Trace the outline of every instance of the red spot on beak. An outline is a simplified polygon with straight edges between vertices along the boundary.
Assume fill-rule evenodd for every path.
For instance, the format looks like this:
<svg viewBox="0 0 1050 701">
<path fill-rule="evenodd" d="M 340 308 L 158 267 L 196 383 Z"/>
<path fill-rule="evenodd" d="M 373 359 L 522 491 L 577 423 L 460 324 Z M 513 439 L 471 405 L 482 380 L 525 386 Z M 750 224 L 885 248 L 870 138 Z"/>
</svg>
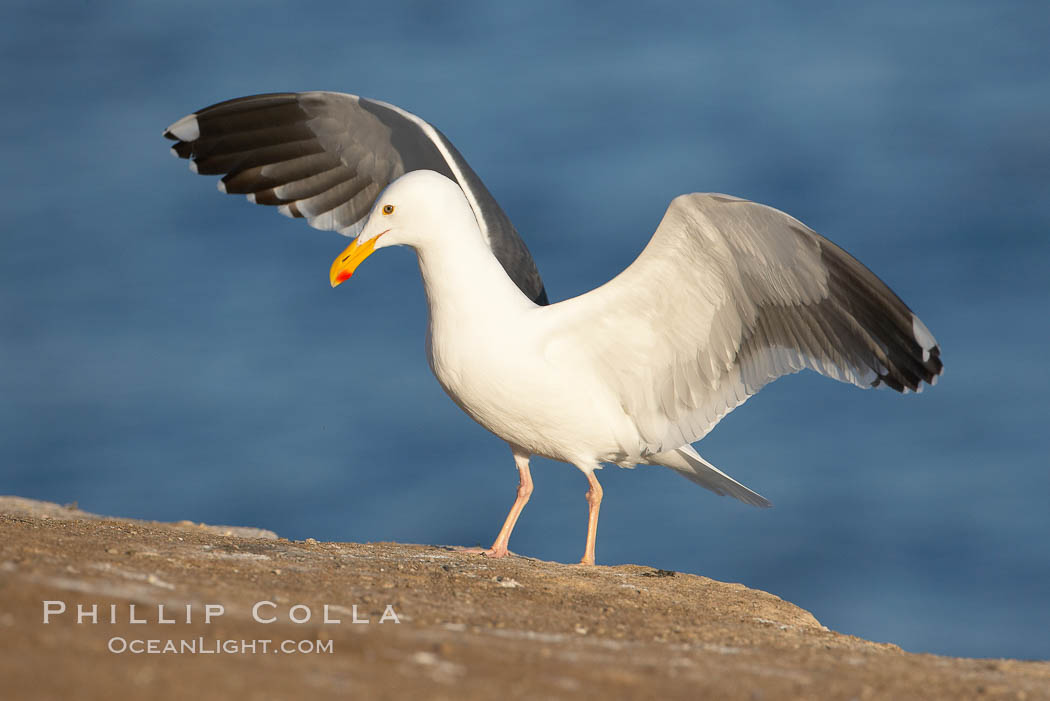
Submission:
<svg viewBox="0 0 1050 701">
<path fill-rule="evenodd" d="M 340 272 L 337 276 L 337 281 L 341 283 L 352 277 L 353 272 L 345 271 L 345 270 Z"/>
</svg>

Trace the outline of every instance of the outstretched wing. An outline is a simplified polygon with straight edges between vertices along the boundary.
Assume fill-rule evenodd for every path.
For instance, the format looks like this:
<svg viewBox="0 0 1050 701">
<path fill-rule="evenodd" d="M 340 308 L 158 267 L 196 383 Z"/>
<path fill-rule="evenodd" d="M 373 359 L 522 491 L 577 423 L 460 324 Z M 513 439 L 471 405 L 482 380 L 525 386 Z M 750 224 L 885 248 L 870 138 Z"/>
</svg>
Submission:
<svg viewBox="0 0 1050 701">
<path fill-rule="evenodd" d="M 288 217 L 304 217 L 313 228 L 336 231 L 347 236 L 356 236 L 377 196 L 388 184 L 409 170 L 434 169 L 459 183 L 473 209 L 482 232 L 496 256 L 518 287 L 539 305 L 548 303 L 544 287 L 531 255 L 508 218 L 463 157 L 441 132 L 420 118 L 393 105 L 336 92 L 270 93 L 234 99 L 205 108 L 174 122 L 163 135 L 177 142 L 171 150 L 179 157 L 191 159 L 191 169 L 200 174 L 223 175 L 218 187 L 223 192 L 246 195 L 251 202 L 275 206 Z"/>
<path fill-rule="evenodd" d="M 767 206 L 719 194 L 683 194 L 672 202 L 651 241 L 633 264 L 606 285 L 564 304 L 578 307 L 573 316 L 576 342 L 588 345 L 592 358 L 641 432 L 643 455 L 671 450 L 702 438 L 728 413 L 772 380 L 806 368 L 861 387 L 886 385 L 898 391 L 919 391 L 923 383 L 933 384 L 942 370 L 939 346 L 925 325 L 879 278 L 845 251 L 786 214 Z"/>
</svg>

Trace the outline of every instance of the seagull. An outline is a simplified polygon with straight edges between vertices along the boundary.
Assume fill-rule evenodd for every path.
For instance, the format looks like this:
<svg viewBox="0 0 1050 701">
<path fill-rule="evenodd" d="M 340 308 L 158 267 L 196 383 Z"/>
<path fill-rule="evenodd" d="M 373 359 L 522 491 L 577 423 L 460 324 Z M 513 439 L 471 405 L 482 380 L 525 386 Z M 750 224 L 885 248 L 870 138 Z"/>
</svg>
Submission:
<svg viewBox="0 0 1050 701">
<path fill-rule="evenodd" d="M 329 268 L 333 288 L 350 278 L 365 259 L 382 248 L 405 245 L 416 252 L 429 311 L 426 348 L 429 365 L 446 394 L 470 417 L 509 444 L 520 476 L 516 499 L 491 548 L 479 551 L 491 557 L 507 556 L 512 531 L 534 488 L 528 462 L 536 455 L 575 465 L 587 477 L 588 526 L 582 564 L 593 565 L 602 488 L 594 473 L 604 464 L 665 466 L 709 490 L 764 508 L 771 503 L 703 459 L 693 447 L 727 414 L 776 378 L 806 369 L 865 388 L 883 385 L 905 394 L 935 383 L 943 369 L 939 346 L 927 327 L 879 278 L 841 248 L 792 217 L 771 207 L 724 194 L 696 193 L 674 197 L 648 245 L 628 268 L 596 290 L 550 305 L 527 248 L 485 187 L 443 135 L 423 120 L 391 105 L 337 93 L 289 93 L 236 99 L 191 114 L 165 130 L 178 156 L 192 159 L 198 173 L 225 173 L 219 189 L 247 194 L 253 202 L 278 205 L 285 214 L 305 217 L 312 226 L 356 236 Z"/>
</svg>

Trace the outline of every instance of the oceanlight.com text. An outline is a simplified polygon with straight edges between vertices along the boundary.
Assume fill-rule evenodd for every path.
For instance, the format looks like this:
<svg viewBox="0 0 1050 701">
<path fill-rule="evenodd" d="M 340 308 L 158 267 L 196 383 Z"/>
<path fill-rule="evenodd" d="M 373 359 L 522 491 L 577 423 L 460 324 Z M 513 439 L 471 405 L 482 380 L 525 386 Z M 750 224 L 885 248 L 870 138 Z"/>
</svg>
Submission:
<svg viewBox="0 0 1050 701">
<path fill-rule="evenodd" d="M 110 652 L 116 654 L 226 654 L 230 655 L 259 654 L 334 654 L 334 642 L 330 640 L 283 640 L 261 639 L 250 640 L 238 639 L 219 639 L 202 637 L 178 640 L 174 639 L 142 639 L 116 636 L 109 639 L 107 647 Z"/>
</svg>

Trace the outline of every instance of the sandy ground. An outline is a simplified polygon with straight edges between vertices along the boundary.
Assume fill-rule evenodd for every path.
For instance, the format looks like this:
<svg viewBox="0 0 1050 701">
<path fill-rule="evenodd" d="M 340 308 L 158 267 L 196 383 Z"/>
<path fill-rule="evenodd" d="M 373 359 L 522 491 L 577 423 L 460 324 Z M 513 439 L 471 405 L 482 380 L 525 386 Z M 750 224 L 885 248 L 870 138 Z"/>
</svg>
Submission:
<svg viewBox="0 0 1050 701">
<path fill-rule="evenodd" d="M 0 675 L 3 699 L 220 698 L 224 699 L 421 698 L 449 699 L 534 698 L 893 699 L 1050 699 L 1050 662 L 962 659 L 905 653 L 898 648 L 828 631 L 809 613 L 770 594 L 693 575 L 636 566 L 584 567 L 513 557 L 497 561 L 437 546 L 289 541 L 264 530 L 146 522 L 100 517 L 57 505 L 0 496 Z"/>
</svg>

